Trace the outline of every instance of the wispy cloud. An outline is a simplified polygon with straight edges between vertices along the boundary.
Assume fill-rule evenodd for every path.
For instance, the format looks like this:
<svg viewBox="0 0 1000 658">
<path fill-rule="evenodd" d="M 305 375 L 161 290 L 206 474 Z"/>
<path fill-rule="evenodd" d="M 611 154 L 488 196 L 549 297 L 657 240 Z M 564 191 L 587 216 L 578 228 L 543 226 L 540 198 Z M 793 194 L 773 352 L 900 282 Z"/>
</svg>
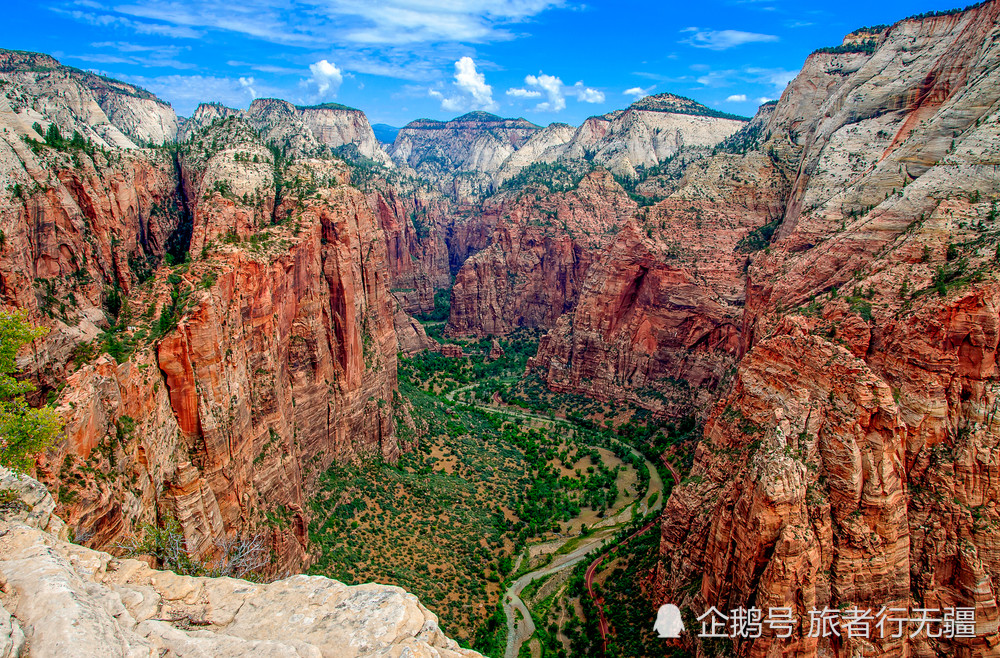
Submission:
<svg viewBox="0 0 1000 658">
<path fill-rule="evenodd" d="M 747 83 L 763 85 L 770 85 L 779 95 L 791 80 L 796 76 L 798 72 L 779 68 L 745 67 L 741 69 L 729 69 L 709 71 L 697 78 L 696 82 L 704 87 L 720 88 L 734 85 Z"/>
<path fill-rule="evenodd" d="M 599 90 L 585 86 L 581 80 L 570 86 L 565 85 L 559 77 L 543 74 L 536 75 L 529 75 L 524 78 L 525 87 L 508 89 L 506 95 L 515 98 L 538 98 L 545 97 L 545 100 L 537 104 L 532 110 L 544 112 L 558 112 L 566 108 L 566 96 L 575 97 L 579 102 L 594 103 L 601 103 L 605 101 L 605 94 Z"/>
<path fill-rule="evenodd" d="M 441 109 L 448 111 L 479 110 L 495 111 L 499 107 L 493 98 L 491 85 L 486 84 L 485 75 L 479 72 L 473 59 L 467 56 L 455 62 L 455 68 L 454 81 L 452 85 L 454 92 L 448 95 L 434 88 L 428 91 L 429 95 L 441 101 Z"/>
<path fill-rule="evenodd" d="M 119 76 L 120 78 L 149 90 L 170 103 L 179 114 L 190 116 L 200 102 L 215 102 L 234 107 L 244 107 L 259 94 L 266 96 L 281 96 L 283 91 L 256 84 L 253 78 L 242 77 L 232 78 L 215 76 L 185 75 L 176 74 L 163 76 Z"/>
<path fill-rule="evenodd" d="M 773 86 L 779 93 L 798 75 L 798 71 L 775 68 L 747 67 L 745 70 L 746 74 L 753 77 L 757 81 L 764 82 Z"/>
<path fill-rule="evenodd" d="M 726 102 L 735 103 L 739 103 L 746 102 L 747 98 L 746 94 L 734 94 L 726 98 Z"/>
<path fill-rule="evenodd" d="M 145 45 L 126 42 L 95 42 L 90 45 L 99 50 L 113 50 L 115 53 L 99 52 L 76 54 L 62 54 L 64 59 L 81 61 L 96 64 L 120 64 L 152 68 L 192 69 L 196 67 L 192 64 L 178 60 L 177 55 L 182 51 L 188 49 L 177 46 Z"/>
<path fill-rule="evenodd" d="M 347 41 L 357 44 L 408 44 L 441 42 L 480 43 L 512 39 L 517 36 L 510 28 L 552 8 L 562 6 L 564 0 L 387 0 L 376 3 L 365 0 L 244 0 L 238 3 L 220 0 L 209 0 L 185 6 L 172 0 L 134 0 L 130 3 L 114 6 L 115 14 L 162 22 L 185 29 L 211 29 L 235 32 L 271 42 L 294 45 L 314 45 Z"/>
<path fill-rule="evenodd" d="M 727 29 L 723 30 L 706 30 L 695 27 L 689 27 L 680 31 L 688 36 L 678 42 L 696 47 L 719 51 L 750 43 L 759 43 L 776 42 L 780 39 L 774 35 Z"/>
<path fill-rule="evenodd" d="M 302 69 L 284 66 L 261 64 L 257 64 L 235 60 L 230 60 L 225 63 L 229 66 L 252 70 L 265 73 L 284 74 L 300 74 Z"/>
<path fill-rule="evenodd" d="M 199 38 L 203 33 L 186 26 L 170 25 L 159 24 L 133 20 L 124 16 L 100 12 L 99 13 L 77 10 L 71 10 L 61 7 L 53 7 L 51 11 L 89 25 L 104 27 L 125 28 L 139 34 L 163 36 L 171 38 Z"/>
</svg>

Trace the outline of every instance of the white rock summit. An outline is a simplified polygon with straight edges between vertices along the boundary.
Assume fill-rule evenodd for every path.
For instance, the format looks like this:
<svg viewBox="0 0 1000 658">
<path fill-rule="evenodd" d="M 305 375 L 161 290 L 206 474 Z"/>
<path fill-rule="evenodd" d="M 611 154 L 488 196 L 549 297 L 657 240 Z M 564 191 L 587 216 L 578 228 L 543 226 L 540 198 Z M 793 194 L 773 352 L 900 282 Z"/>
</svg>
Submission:
<svg viewBox="0 0 1000 658">
<path fill-rule="evenodd" d="M 435 615 L 422 606 L 415 596 L 397 587 L 370 584 L 351 586 L 323 577 L 298 575 L 265 585 L 231 578 L 196 578 L 155 570 L 138 560 L 121 559 L 65 541 L 65 524 L 51 513 L 56 504 L 41 483 L 0 468 L 0 658 L 33 657 L 113 658 L 159 656 L 219 658 L 234 656 L 320 658 L 324 657 L 473 658 L 481 654 L 461 648 L 441 632 Z"/>
</svg>

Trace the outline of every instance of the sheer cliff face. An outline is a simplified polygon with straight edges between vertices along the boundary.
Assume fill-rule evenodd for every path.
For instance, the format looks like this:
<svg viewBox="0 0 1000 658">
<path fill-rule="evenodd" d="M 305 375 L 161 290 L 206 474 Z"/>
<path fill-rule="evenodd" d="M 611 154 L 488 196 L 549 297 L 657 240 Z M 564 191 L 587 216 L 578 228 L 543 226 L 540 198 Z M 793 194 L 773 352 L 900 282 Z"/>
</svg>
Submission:
<svg viewBox="0 0 1000 658">
<path fill-rule="evenodd" d="M 290 533 L 298 543 L 299 560 L 305 545 L 305 498 L 310 482 L 334 460 L 382 458 L 392 462 L 401 450 L 394 437 L 395 353 L 394 304 L 389 293 L 385 246 L 378 222 L 361 192 L 342 184 L 346 171 L 318 162 L 290 168 L 288 174 L 322 180 L 312 198 L 285 197 L 274 212 L 289 224 L 265 230 L 268 236 L 259 248 L 218 248 L 191 269 L 192 281 L 211 276 L 216 280 L 194 302 L 179 327 L 158 345 L 157 358 L 180 434 L 200 481 L 197 489 L 213 493 L 224 529 L 267 526 L 262 516 L 292 513 L 288 527 L 275 529 L 275 535 Z M 199 524 L 211 522 L 213 496 L 187 502 L 183 497 L 195 488 L 185 483 L 174 502 L 179 519 L 192 514 Z M 215 197 L 205 202 L 229 205 Z"/>
<path fill-rule="evenodd" d="M 416 314 L 427 313 L 434 309 L 434 298 L 436 291 L 447 288 L 451 281 L 449 252 L 445 238 L 452 215 L 452 204 L 438 193 L 418 190 L 412 191 L 396 190 L 387 186 L 382 190 L 369 193 L 369 202 L 374 209 L 384 233 L 393 295 L 406 313 Z"/>
<path fill-rule="evenodd" d="M 540 128 L 524 119 L 506 119 L 484 112 L 472 112 L 446 122 L 424 119 L 411 122 L 400 130 L 391 149 L 393 159 L 412 168 L 420 174 L 432 180 L 455 171 L 472 172 L 491 172 L 496 170 L 510 154 L 519 148 Z"/>
<path fill-rule="evenodd" d="M 613 240 L 613 235 L 635 208 L 635 204 L 606 172 L 594 172 L 583 177 L 576 189 L 563 193 L 552 193 L 543 185 L 491 199 L 498 220 L 494 228 L 491 245 L 467 259 L 455 277 L 448 331 L 462 335 L 504 334 L 519 326 L 549 328 L 575 304 L 582 283 L 593 260 Z"/>
<path fill-rule="evenodd" d="M 278 161 L 263 144 L 257 127 L 234 115 L 216 122 L 174 151 L 136 149 L 72 71 L 0 71 L 0 165 L 10 185 L 0 195 L 3 236 L 0 259 L 4 304 L 29 309 L 33 319 L 53 329 L 23 361 L 46 390 L 58 388 L 58 405 L 67 422 L 66 440 L 43 457 L 38 471 L 57 493 L 61 511 L 78 539 L 98 548 L 113 546 L 143 523 L 168 514 L 177 518 L 195 555 L 212 556 L 220 538 L 263 535 L 280 559 L 275 569 L 300 569 L 307 561 L 305 503 L 314 478 L 334 460 L 395 459 L 403 448 L 395 439 L 396 373 L 395 301 L 390 294 L 389 254 L 377 205 L 350 184 L 349 168 L 338 160 Z M 45 145 L 31 124 L 57 123 L 65 139 Z M 108 106 L 115 117 L 139 116 L 147 105 L 138 90 L 136 107 Z M 190 246 L 190 263 L 172 268 L 163 266 L 167 250 L 178 255 Z M 74 129 L 85 141 L 70 144 Z"/>
<path fill-rule="evenodd" d="M 684 98 L 685 105 L 656 103 L 656 97 L 649 97 L 644 104 L 637 103 L 625 110 L 587 119 L 564 144 L 555 143 L 541 152 L 536 161 L 551 162 L 563 158 L 587 158 L 618 176 L 635 177 L 638 169 L 652 167 L 675 156 L 685 147 L 712 147 L 742 128 L 746 121 L 709 115 L 707 108 Z M 512 163 L 504 171 L 505 177 L 517 172 L 516 165 Z"/>
<path fill-rule="evenodd" d="M 714 390 L 739 356 L 747 257 L 737 245 L 781 213 L 781 195 L 788 188 L 785 173 L 764 154 L 756 153 L 746 157 L 720 156 L 690 165 L 679 189 L 664 201 L 634 213 L 605 250 L 597 255 L 583 282 L 575 308 L 560 319 L 542 340 L 532 367 L 539 369 L 551 388 L 608 399 L 625 398 L 664 413 L 682 413 L 693 391 L 696 403 L 707 404 L 717 395 Z"/>
<path fill-rule="evenodd" d="M 814 53 L 775 109 L 764 149 L 793 168 L 784 219 L 768 252 L 754 254 L 749 268 L 737 380 L 712 411 L 687 484 L 675 490 L 663 515 L 659 596 L 695 609 L 790 606 L 804 619 L 809 608 L 975 607 L 978 638 L 949 642 L 921 637 L 871 642 L 807 638 L 808 628 L 799 628 L 790 645 L 769 639 L 735 645 L 733 654 L 761 656 L 793 650 L 799 655 L 992 655 L 998 626 L 995 481 L 999 426 L 994 414 L 1000 315 L 1000 285 L 996 280 L 998 179 L 992 169 L 998 155 L 997 3 L 991 3 L 959 14 L 898 23 L 885 33 L 863 35 L 876 41 L 874 53 Z"/>
<path fill-rule="evenodd" d="M 635 327 L 617 317 L 600 330 L 591 327 L 608 319 L 608 313 L 630 314 L 634 300 L 613 302 L 600 295 L 638 295 L 646 272 L 658 262 L 680 257 L 680 251 L 698 252 L 715 262 L 720 243 L 731 246 L 750 229 L 758 227 L 773 205 L 771 198 L 756 199 L 748 186 L 773 173 L 756 171 L 766 163 L 750 163 L 745 180 L 702 181 L 723 175 L 719 168 L 737 170 L 743 165 L 716 164 L 713 172 L 693 174 L 700 179 L 670 208 L 638 212 L 638 208 L 612 176 L 634 179 L 637 168 L 650 168 L 673 158 L 685 147 L 713 146 L 747 123 L 710 115 L 708 107 L 668 94 L 649 98 L 624 111 L 590 119 L 577 129 L 558 123 L 535 132 L 507 158 L 495 177 L 510 187 L 485 201 L 470 229 L 491 231 L 487 246 L 464 261 L 456 276 L 448 330 L 459 335 L 503 334 L 518 326 L 559 328 L 561 367 L 567 368 L 573 351 L 579 370 L 571 376 L 551 376 L 549 384 L 562 390 L 580 390 L 603 397 L 640 387 L 667 371 L 632 362 L 626 354 L 619 366 L 631 372 L 629 381 L 611 379 L 581 388 L 580 379 L 591 381 L 611 354 L 630 347 L 605 345 L 626 334 L 656 353 L 650 333 L 660 333 L 637 318 Z M 742 285 L 742 258 L 723 257 L 724 273 L 720 277 L 713 265 L 704 267 L 712 284 L 727 288 L 720 293 L 730 304 Z M 529 166 L 554 163 L 574 180 L 534 187 L 523 181 Z M 687 350 L 703 340 L 705 332 L 700 327 L 674 343 L 677 350 Z M 578 316 L 574 311 L 579 296 L 593 276 L 594 286 L 586 300 L 595 305 Z M 737 345 L 728 329 L 709 339 L 713 350 L 722 343 L 732 350 Z M 569 348 L 566 334 L 580 320 L 582 344 Z M 691 213 L 690 227 L 671 220 L 670 212 Z M 603 286 L 608 277 L 623 277 L 617 293 Z M 646 288 L 640 306 L 659 303 Z M 592 162 L 600 166 L 591 174 L 575 176 L 569 172 L 594 168 Z M 465 222 L 454 222 L 453 235 L 466 227 Z M 638 233 L 645 233 L 651 244 L 644 247 Z M 594 262 L 606 268 L 591 275 Z M 717 380 L 719 372 L 697 377 Z M 705 185 L 721 189 L 714 197 Z M 720 200 L 726 205 L 721 213 L 715 207 Z M 583 339 L 584 331 L 596 333 Z"/>
<path fill-rule="evenodd" d="M 721 116 L 696 102 L 663 93 L 636 103 L 628 109 L 589 119 L 578 128 L 556 122 L 543 128 L 522 119 L 505 119 L 483 112 L 473 112 L 447 122 L 424 120 L 413 121 L 400 131 L 390 151 L 393 159 L 402 166 L 410 167 L 419 175 L 433 181 L 461 202 L 481 199 L 493 193 L 505 182 L 532 164 L 586 159 L 620 176 L 635 177 L 638 168 L 650 168 L 676 155 L 683 147 L 711 147 L 740 129 L 745 122 L 732 117 Z"/>
<path fill-rule="evenodd" d="M 233 116 L 245 119 L 260 135 L 264 142 L 303 156 L 317 155 L 324 147 L 331 150 L 347 148 L 355 155 L 363 156 L 385 166 L 392 166 L 391 160 L 376 139 L 366 116 L 359 110 L 332 103 L 324 105 L 301 107 L 279 99 L 255 99 L 246 112 L 211 103 L 201 104 L 180 131 L 180 140 L 187 140 L 199 130 L 209 127 L 212 122 Z"/>
</svg>

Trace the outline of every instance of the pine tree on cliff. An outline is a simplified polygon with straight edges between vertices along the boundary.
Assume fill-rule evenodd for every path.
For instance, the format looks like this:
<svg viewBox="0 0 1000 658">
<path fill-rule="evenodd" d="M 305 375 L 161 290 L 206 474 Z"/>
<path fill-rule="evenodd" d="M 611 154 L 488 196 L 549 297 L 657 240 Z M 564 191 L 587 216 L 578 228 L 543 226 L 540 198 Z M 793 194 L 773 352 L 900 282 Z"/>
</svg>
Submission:
<svg viewBox="0 0 1000 658">
<path fill-rule="evenodd" d="M 22 346 L 46 334 L 47 329 L 30 325 L 23 310 L 11 313 L 0 311 L 0 465 L 22 472 L 31 466 L 31 455 L 45 448 L 61 429 L 61 421 L 51 407 L 32 408 L 26 401 L 25 395 L 37 389 L 29 382 L 17 380 L 13 375 L 16 371 L 16 355 Z"/>
</svg>

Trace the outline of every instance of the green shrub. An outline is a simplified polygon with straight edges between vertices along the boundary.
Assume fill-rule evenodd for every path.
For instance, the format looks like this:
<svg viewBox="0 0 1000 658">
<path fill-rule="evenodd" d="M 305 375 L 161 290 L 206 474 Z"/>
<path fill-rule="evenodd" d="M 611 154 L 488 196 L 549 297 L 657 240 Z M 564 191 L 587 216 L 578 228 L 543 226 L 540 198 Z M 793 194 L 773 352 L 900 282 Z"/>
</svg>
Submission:
<svg viewBox="0 0 1000 658">
<path fill-rule="evenodd" d="M 45 449 L 62 429 L 62 421 L 51 407 L 32 408 L 25 400 L 25 394 L 35 391 L 36 387 L 29 382 L 16 379 L 16 356 L 22 346 L 47 334 L 47 329 L 31 326 L 24 311 L 0 312 L 0 465 L 22 472 L 31 466 L 31 455 Z"/>
</svg>

